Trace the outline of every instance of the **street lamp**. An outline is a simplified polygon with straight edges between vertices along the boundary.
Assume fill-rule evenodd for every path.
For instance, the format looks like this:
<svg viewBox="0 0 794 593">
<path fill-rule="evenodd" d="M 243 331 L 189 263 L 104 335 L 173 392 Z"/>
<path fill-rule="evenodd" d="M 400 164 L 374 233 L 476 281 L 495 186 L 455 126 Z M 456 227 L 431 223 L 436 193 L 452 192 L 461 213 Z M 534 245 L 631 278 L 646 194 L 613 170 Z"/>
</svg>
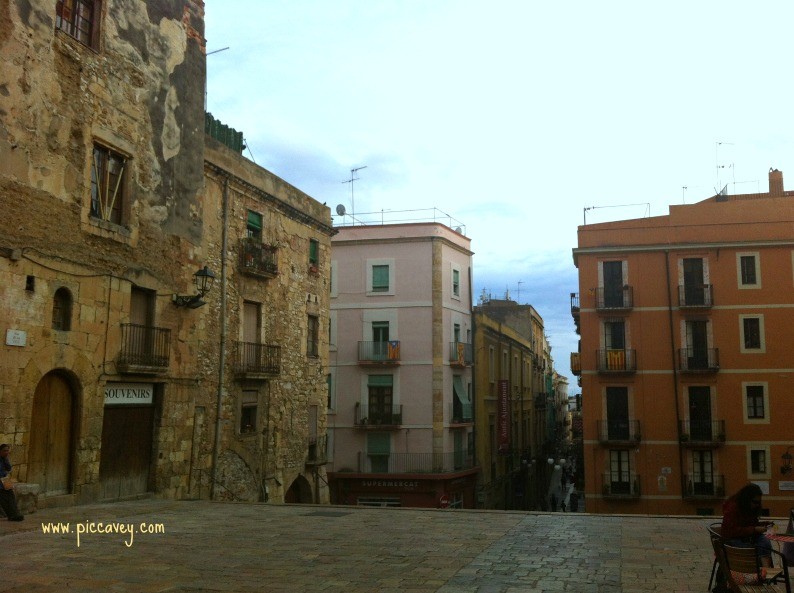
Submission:
<svg viewBox="0 0 794 593">
<path fill-rule="evenodd" d="M 181 295 L 173 294 L 172 301 L 176 306 L 194 309 L 202 306 L 207 303 L 201 299 L 209 292 L 213 284 L 215 277 L 214 273 L 210 271 L 206 265 L 202 268 L 195 272 L 193 276 L 197 294 L 193 295 Z"/>
</svg>

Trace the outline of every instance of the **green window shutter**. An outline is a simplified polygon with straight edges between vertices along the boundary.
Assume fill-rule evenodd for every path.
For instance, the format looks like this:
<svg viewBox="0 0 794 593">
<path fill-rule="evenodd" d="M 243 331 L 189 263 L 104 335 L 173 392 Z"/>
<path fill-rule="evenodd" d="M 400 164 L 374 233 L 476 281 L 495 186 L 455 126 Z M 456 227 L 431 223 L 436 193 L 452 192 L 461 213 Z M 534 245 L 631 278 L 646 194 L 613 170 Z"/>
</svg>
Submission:
<svg viewBox="0 0 794 593">
<path fill-rule="evenodd" d="M 319 242 L 311 238 L 309 246 L 309 262 L 316 265 L 319 261 Z"/>
<path fill-rule="evenodd" d="M 248 210 L 248 227 L 252 229 L 260 230 L 261 232 L 262 226 L 262 214 Z"/>
<path fill-rule="evenodd" d="M 393 384 L 393 375 L 369 375 L 367 384 L 370 386 L 391 387 Z"/>
<path fill-rule="evenodd" d="M 372 291 L 388 291 L 389 287 L 389 265 L 373 265 L 372 270 Z"/>
<path fill-rule="evenodd" d="M 373 432 L 367 433 L 367 451 L 368 455 L 390 455 L 390 433 Z"/>
</svg>

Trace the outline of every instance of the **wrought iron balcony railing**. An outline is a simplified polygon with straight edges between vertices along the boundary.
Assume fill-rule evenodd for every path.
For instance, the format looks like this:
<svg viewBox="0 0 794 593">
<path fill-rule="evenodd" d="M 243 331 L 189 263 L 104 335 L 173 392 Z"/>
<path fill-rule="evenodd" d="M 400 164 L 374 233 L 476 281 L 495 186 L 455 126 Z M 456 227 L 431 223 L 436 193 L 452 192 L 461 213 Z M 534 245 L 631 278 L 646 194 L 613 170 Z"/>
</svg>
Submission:
<svg viewBox="0 0 794 593">
<path fill-rule="evenodd" d="M 713 306 L 712 291 L 712 285 L 708 284 L 694 285 L 685 285 L 679 285 L 679 306 L 683 308 L 709 308 Z"/>
<path fill-rule="evenodd" d="M 712 448 L 721 446 L 726 441 L 725 420 L 719 420 L 702 421 L 694 420 L 682 420 L 680 423 L 680 441 L 682 446 L 696 448 Z"/>
<path fill-rule="evenodd" d="M 721 499 L 725 497 L 724 475 L 696 475 L 690 474 L 684 476 L 684 498 L 691 499 Z"/>
<path fill-rule="evenodd" d="M 245 342 L 236 342 L 236 349 L 234 367 L 235 374 L 242 376 L 263 375 L 278 375 L 280 371 L 281 348 L 277 345 Z"/>
<path fill-rule="evenodd" d="M 626 474 L 614 472 L 608 472 L 603 474 L 602 479 L 602 493 L 605 498 L 622 499 L 635 499 L 641 497 L 641 484 L 640 475 L 634 474 Z"/>
<path fill-rule="evenodd" d="M 358 342 L 358 359 L 360 364 L 399 364 L 401 354 L 400 351 L 400 341 L 396 340 L 388 341 L 362 341 Z"/>
<path fill-rule="evenodd" d="M 613 420 L 599 420 L 597 425 L 598 431 L 598 438 L 600 443 L 611 446 L 636 446 L 642 439 L 640 420 L 618 419 Z"/>
<path fill-rule="evenodd" d="M 580 299 L 578 293 L 570 293 L 571 313 L 573 317 L 578 317 L 580 313 Z"/>
<path fill-rule="evenodd" d="M 381 455 L 363 452 L 359 452 L 358 459 L 358 471 L 362 473 L 388 473 L 392 474 L 407 473 L 447 473 L 467 470 L 475 468 L 473 456 L 464 450 L 459 452 L 435 453 L 390 453 Z"/>
<path fill-rule="evenodd" d="M 382 428 L 389 427 L 399 427 L 402 423 L 402 404 L 387 406 L 370 406 L 356 402 L 355 409 L 354 423 L 358 426 L 364 427 L 371 426 Z"/>
<path fill-rule="evenodd" d="M 170 329 L 135 324 L 123 323 L 121 327 L 121 348 L 117 362 L 119 372 L 146 373 L 151 374 L 164 372 L 168 369 L 170 360 Z"/>
<path fill-rule="evenodd" d="M 306 466 L 312 466 L 323 465 L 327 463 L 327 435 L 321 435 L 308 438 L 307 449 Z"/>
<path fill-rule="evenodd" d="M 623 286 L 607 287 L 600 287 L 595 289 L 596 303 L 596 309 L 600 311 L 609 310 L 627 310 L 633 308 L 633 287 L 628 284 Z"/>
<path fill-rule="evenodd" d="M 240 244 L 240 268 L 242 273 L 255 276 L 267 278 L 274 278 L 278 273 L 277 248 L 272 245 L 266 245 L 253 239 L 243 239 Z"/>
<path fill-rule="evenodd" d="M 450 363 L 454 366 L 467 366 L 472 364 L 473 360 L 473 351 L 472 344 L 461 342 L 450 342 Z"/>
<path fill-rule="evenodd" d="M 690 372 L 694 373 L 703 372 L 707 373 L 712 372 L 717 372 L 719 369 L 719 350 L 715 348 L 684 348 L 679 350 L 679 370 L 682 372 Z"/>
<path fill-rule="evenodd" d="M 636 350 L 632 349 L 601 349 L 596 351 L 597 363 L 597 369 L 599 373 L 632 373 L 636 372 Z"/>
</svg>

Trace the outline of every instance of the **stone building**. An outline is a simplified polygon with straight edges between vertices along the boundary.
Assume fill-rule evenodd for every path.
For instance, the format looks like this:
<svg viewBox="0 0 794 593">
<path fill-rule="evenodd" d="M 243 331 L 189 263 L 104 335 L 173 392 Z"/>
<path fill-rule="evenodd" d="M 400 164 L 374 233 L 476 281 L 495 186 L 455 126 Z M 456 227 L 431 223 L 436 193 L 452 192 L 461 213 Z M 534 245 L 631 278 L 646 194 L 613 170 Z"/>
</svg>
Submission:
<svg viewBox="0 0 794 593">
<path fill-rule="evenodd" d="M 223 188 L 238 212 L 252 202 L 278 235 L 280 268 L 304 277 L 311 248 L 322 259 L 330 244 L 329 213 L 309 197 L 248 162 L 209 141 L 205 155 L 203 2 L 199 0 L 75 2 L 4 2 L 0 17 L 0 166 L 0 388 L 0 440 L 11 443 L 15 478 L 39 487 L 39 505 L 68 504 L 154 494 L 175 498 L 212 496 L 262 500 L 268 476 L 273 478 L 272 500 L 283 500 L 296 477 L 301 500 L 324 498 L 316 489 L 317 444 L 324 433 L 323 413 L 309 431 L 310 402 L 324 388 L 327 340 L 316 339 L 316 362 L 302 365 L 300 377 L 285 377 L 284 369 L 299 369 L 294 352 L 305 352 L 307 319 L 296 325 L 261 326 L 281 349 L 278 388 L 270 376 L 234 380 L 233 344 L 241 340 L 239 316 L 246 300 L 281 308 L 268 314 L 290 324 L 300 308 L 317 311 L 313 332 L 323 337 L 322 296 L 310 305 L 308 293 L 322 295 L 328 268 L 319 258 L 314 281 L 285 289 L 282 300 L 236 277 L 233 268 L 245 222 L 221 218 Z M 264 406 L 268 400 L 272 413 L 256 415 L 254 426 L 271 449 L 266 463 L 236 433 L 243 407 L 250 420 L 250 403 Z M 292 439 L 315 440 L 309 466 L 293 449 Z M 275 394 L 290 403 L 275 404 L 267 398 Z M 214 280 L 207 292 L 200 281 Z"/>
<path fill-rule="evenodd" d="M 207 320 L 207 345 L 202 351 L 226 362 L 218 372 L 220 389 L 215 400 L 221 402 L 220 442 L 218 464 L 205 462 L 197 472 L 203 489 L 215 484 L 214 498 L 326 503 L 330 500 L 325 473 L 329 306 L 331 215 L 328 208 L 210 137 L 205 139 L 206 207 L 205 219 L 208 259 L 219 274 L 221 301 L 212 302 L 213 313 Z M 202 442 L 214 443 L 213 428 L 197 421 L 203 427 Z M 204 477 L 215 467 L 214 480 Z M 212 416 L 216 410 L 201 412 Z"/>
</svg>

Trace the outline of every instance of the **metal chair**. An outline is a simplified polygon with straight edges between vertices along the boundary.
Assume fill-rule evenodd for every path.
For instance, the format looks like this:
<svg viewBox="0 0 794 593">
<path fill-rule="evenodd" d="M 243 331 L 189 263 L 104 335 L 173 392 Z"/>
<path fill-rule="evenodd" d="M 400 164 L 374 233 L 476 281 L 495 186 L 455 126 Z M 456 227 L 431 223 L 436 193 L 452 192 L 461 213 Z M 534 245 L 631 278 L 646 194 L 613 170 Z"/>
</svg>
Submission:
<svg viewBox="0 0 794 593">
<path fill-rule="evenodd" d="M 707 528 L 709 534 L 714 554 L 714 559 L 707 591 L 712 592 L 712 585 L 717 585 L 718 582 L 724 582 L 724 577 L 721 579 L 719 558 L 721 553 L 720 547 L 721 543 L 721 536 L 722 526 L 721 522 L 711 523 Z"/>
<path fill-rule="evenodd" d="M 762 567 L 760 556 L 756 547 L 736 547 L 721 542 L 718 546 L 719 550 L 718 557 L 731 592 L 740 593 L 791 593 L 791 588 L 787 563 L 785 557 L 774 549 L 772 551 L 773 559 L 777 559 L 778 568 L 766 568 Z"/>
</svg>

